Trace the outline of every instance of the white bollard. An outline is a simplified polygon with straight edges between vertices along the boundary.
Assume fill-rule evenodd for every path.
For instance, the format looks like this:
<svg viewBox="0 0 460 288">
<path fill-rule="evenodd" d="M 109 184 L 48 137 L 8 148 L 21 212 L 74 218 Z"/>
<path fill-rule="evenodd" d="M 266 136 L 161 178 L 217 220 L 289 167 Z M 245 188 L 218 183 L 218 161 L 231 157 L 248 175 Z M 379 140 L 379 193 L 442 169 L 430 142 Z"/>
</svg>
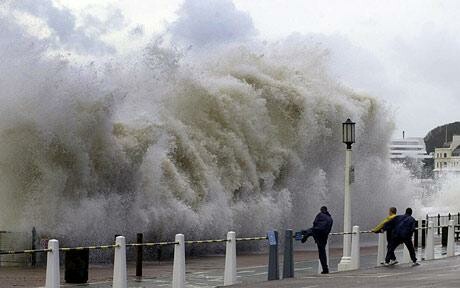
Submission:
<svg viewBox="0 0 460 288">
<path fill-rule="evenodd" d="M 425 260 L 433 260 L 434 258 L 434 226 L 432 221 L 429 221 L 427 231 L 426 241 L 425 254 Z"/>
<path fill-rule="evenodd" d="M 227 236 L 226 249 L 225 263 L 224 280 L 224 286 L 233 285 L 237 283 L 237 274 L 236 251 L 236 233 L 231 231 L 232 232 L 228 232 Z"/>
<path fill-rule="evenodd" d="M 399 263 L 404 264 L 406 264 L 411 262 L 410 254 L 408 249 L 407 248 L 405 244 L 401 244 L 403 245 L 403 257 L 401 262 Z"/>
<path fill-rule="evenodd" d="M 179 244 L 175 244 L 174 253 L 173 275 L 172 284 L 172 288 L 185 288 L 185 275 L 186 271 L 185 262 L 185 242 L 183 234 L 176 234 L 175 241 Z"/>
<path fill-rule="evenodd" d="M 128 288 L 127 275 L 126 250 L 126 240 L 124 236 L 117 236 L 115 243 L 118 247 L 115 247 L 114 267 L 113 284 L 113 288 Z"/>
<path fill-rule="evenodd" d="M 450 220 L 449 222 L 448 229 L 448 235 L 447 252 L 447 256 L 450 257 L 455 256 L 455 235 L 454 231 L 455 227 L 454 220 Z"/>
<path fill-rule="evenodd" d="M 326 252 L 327 262 L 328 267 L 329 265 L 329 241 L 328 241 L 325 248 Z M 318 274 L 321 274 L 322 270 L 322 266 L 320 260 L 318 260 Z"/>
<path fill-rule="evenodd" d="M 59 254 L 59 244 L 58 240 L 53 239 L 48 241 L 48 248 L 52 250 L 47 252 L 47 260 L 46 277 L 46 281 L 45 288 L 56 288 L 60 287 L 60 277 Z"/>
<path fill-rule="evenodd" d="M 351 266 L 353 270 L 358 270 L 360 267 L 360 237 L 359 226 L 353 226 L 352 242 L 351 253 Z"/>
<path fill-rule="evenodd" d="M 378 245 L 377 262 L 377 266 L 381 266 L 384 264 L 386 255 L 386 232 L 382 233 L 379 233 L 378 236 Z"/>
</svg>

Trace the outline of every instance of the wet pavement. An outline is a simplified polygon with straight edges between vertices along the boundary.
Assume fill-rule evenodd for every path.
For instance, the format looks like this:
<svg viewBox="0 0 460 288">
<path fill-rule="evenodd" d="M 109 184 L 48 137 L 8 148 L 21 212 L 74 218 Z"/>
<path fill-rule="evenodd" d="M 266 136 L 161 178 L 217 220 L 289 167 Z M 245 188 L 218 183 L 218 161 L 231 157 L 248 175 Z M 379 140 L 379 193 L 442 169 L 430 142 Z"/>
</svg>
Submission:
<svg viewBox="0 0 460 288">
<path fill-rule="evenodd" d="M 186 259 L 187 271 L 186 277 L 187 287 L 200 287 L 207 288 L 221 286 L 223 282 L 223 275 L 225 256 L 215 256 Z M 267 270 L 268 256 L 264 254 L 253 254 L 251 255 L 241 255 L 237 256 L 238 267 L 237 278 L 239 282 L 245 284 L 240 287 L 264 287 L 261 283 L 267 283 L 275 286 L 265 286 L 274 288 L 277 284 L 271 284 L 267 282 Z M 138 280 L 135 276 L 135 268 L 133 263 L 128 264 L 129 287 L 171 287 L 172 261 L 163 262 L 148 262 L 144 264 L 143 278 Z M 0 267 L 0 287 L 42 287 L 44 284 L 45 268 L 26 268 Z M 308 279 L 313 276 L 316 280 L 318 273 L 317 251 L 296 251 L 295 256 L 295 275 L 297 279 Z M 61 272 L 62 287 L 83 287 L 100 288 L 111 287 L 113 265 L 91 265 L 89 270 L 90 284 L 78 285 L 64 284 L 64 271 Z M 376 268 L 376 248 L 372 247 L 362 248 L 361 255 L 361 268 Z M 330 266 L 331 271 L 336 272 L 342 249 L 331 249 Z M 438 245 L 435 249 L 435 257 L 439 259 L 445 257 L 445 249 Z M 397 258 L 402 259 L 402 248 L 397 251 Z M 418 249 L 418 259 L 422 258 L 423 251 Z M 387 271 L 377 277 L 387 277 Z M 280 262 L 280 271 L 282 274 L 282 256 Z M 425 267 L 425 263 L 437 262 L 428 261 L 423 263 L 422 267 Z M 294 287 L 311 287 L 307 286 L 291 286 Z M 460 255 L 460 248 L 456 252 Z M 279 284 L 285 282 L 274 281 Z M 330 275 L 343 275 L 335 273 Z"/>
</svg>

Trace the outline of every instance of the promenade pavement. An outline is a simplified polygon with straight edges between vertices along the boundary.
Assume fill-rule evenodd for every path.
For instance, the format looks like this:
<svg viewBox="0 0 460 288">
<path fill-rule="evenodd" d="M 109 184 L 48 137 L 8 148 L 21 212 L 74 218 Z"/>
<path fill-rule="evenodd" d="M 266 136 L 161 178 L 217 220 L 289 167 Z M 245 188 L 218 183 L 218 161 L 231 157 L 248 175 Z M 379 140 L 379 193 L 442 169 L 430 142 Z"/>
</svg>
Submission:
<svg viewBox="0 0 460 288">
<path fill-rule="evenodd" d="M 295 271 L 296 279 L 267 282 L 267 271 L 268 255 L 264 254 L 238 255 L 237 259 L 238 265 L 237 279 L 242 285 L 235 287 L 301 287 L 305 288 L 322 287 L 388 287 L 417 287 L 460 287 L 460 285 L 450 286 L 454 283 L 460 283 L 460 262 L 459 258 L 439 259 L 445 256 L 445 249 L 438 246 L 434 255 L 440 260 L 423 262 L 421 267 L 410 267 L 406 265 L 400 265 L 390 268 L 363 269 L 355 272 L 343 273 L 334 273 L 324 277 L 317 275 L 318 264 L 316 251 L 295 251 Z M 187 258 L 187 288 L 209 288 L 221 286 L 223 281 L 224 257 L 221 255 L 208 257 Z M 171 287 L 172 261 L 164 261 L 160 262 L 144 262 L 144 277 L 140 279 L 135 278 L 135 268 L 134 263 L 128 263 L 128 271 L 129 287 L 143 287 L 148 288 Z M 45 268 L 28 268 L 0 267 L 0 287 L 44 287 Z M 89 284 L 84 285 L 64 284 L 64 271 L 61 270 L 61 287 L 72 287 L 106 288 L 111 287 L 113 265 L 90 265 L 89 274 Z M 361 268 L 373 268 L 376 264 L 375 247 L 361 248 Z M 342 249 L 331 249 L 331 271 L 336 271 Z M 431 278 L 436 279 L 441 279 L 441 283 L 435 280 L 431 282 L 422 280 Z M 403 256 L 400 249 L 397 254 L 398 260 Z M 418 253 L 420 258 L 423 254 L 420 249 Z M 279 263 L 282 265 L 282 256 Z M 434 283 L 437 285 L 428 286 Z"/>
<path fill-rule="evenodd" d="M 231 286 L 235 288 L 239 287 L 250 288 L 277 288 L 281 287 L 292 288 L 306 288 L 351 287 L 355 288 L 364 287 L 368 288 L 377 287 L 400 287 L 398 288 L 413 287 L 421 288 L 430 287 L 435 287 L 439 288 L 448 287 L 460 287 L 460 256 L 427 261 L 423 261 L 420 266 L 413 267 L 409 264 L 397 265 L 390 267 L 384 267 L 367 269 L 350 272 L 334 273 L 327 275 L 301 275 L 296 278 L 277 281 L 249 283 Z"/>
</svg>

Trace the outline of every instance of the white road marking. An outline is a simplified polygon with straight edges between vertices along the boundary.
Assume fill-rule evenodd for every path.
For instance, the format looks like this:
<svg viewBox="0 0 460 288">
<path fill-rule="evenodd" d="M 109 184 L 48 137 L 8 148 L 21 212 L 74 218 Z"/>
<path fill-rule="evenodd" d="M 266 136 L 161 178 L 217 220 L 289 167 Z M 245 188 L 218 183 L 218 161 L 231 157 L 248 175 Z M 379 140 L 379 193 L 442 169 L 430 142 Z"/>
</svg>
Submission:
<svg viewBox="0 0 460 288">
<path fill-rule="evenodd" d="M 267 272 L 260 272 L 262 273 L 257 273 L 250 276 L 255 276 L 266 275 L 269 273 Z"/>
<path fill-rule="evenodd" d="M 311 270 L 314 268 L 312 267 L 306 267 L 304 268 L 296 268 L 295 271 L 300 271 Z"/>
<path fill-rule="evenodd" d="M 254 270 L 248 270 L 244 271 L 238 271 L 237 273 L 245 274 L 246 273 L 253 273 L 256 271 Z"/>
</svg>

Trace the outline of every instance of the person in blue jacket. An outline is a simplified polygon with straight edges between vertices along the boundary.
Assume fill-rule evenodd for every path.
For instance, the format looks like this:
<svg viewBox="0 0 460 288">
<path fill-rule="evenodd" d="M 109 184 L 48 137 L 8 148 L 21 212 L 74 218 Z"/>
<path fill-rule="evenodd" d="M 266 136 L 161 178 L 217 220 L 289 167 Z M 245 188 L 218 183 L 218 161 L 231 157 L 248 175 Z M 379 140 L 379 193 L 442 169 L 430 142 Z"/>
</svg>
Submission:
<svg viewBox="0 0 460 288">
<path fill-rule="evenodd" d="M 414 265 L 418 265 L 415 251 L 412 240 L 412 236 L 414 233 L 416 226 L 416 220 L 412 216 L 412 209 L 407 207 L 405 215 L 399 215 L 394 218 L 388 222 L 384 226 L 384 230 L 392 231 L 392 236 L 388 248 L 387 254 L 385 260 L 385 265 L 392 265 L 397 263 L 394 251 L 400 244 L 404 244 L 407 248 Z"/>
<path fill-rule="evenodd" d="M 303 237 L 301 241 L 303 244 L 307 241 L 310 236 L 313 236 L 318 248 L 319 258 L 321 263 L 322 269 L 321 274 L 328 274 L 329 270 L 327 262 L 326 245 L 327 245 L 328 237 L 330 233 L 332 228 L 333 222 L 332 218 L 328 211 L 326 206 L 321 207 L 320 212 L 315 218 L 313 223 L 313 227 L 307 230 L 303 230 L 302 233 Z"/>
</svg>

